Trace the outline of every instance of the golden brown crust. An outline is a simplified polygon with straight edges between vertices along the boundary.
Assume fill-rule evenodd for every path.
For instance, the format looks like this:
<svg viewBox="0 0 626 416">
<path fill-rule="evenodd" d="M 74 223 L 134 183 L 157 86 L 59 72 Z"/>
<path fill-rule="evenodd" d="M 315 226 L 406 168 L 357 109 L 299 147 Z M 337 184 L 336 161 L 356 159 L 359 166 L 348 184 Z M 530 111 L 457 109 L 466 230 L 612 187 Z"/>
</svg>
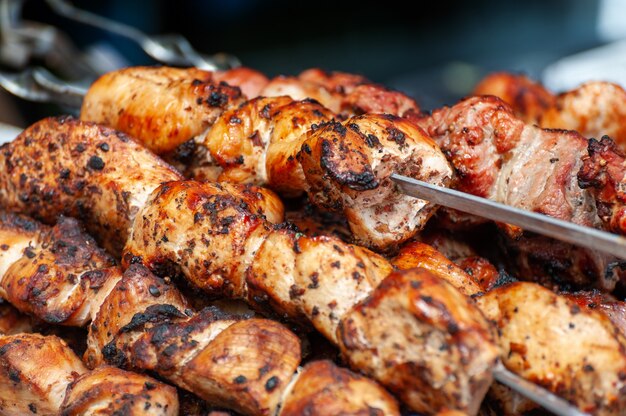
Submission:
<svg viewBox="0 0 626 416">
<path fill-rule="evenodd" d="M 28 333 L 33 332 L 32 323 L 30 317 L 22 314 L 15 308 L 11 305 L 3 301 L 0 301 L 0 335 L 10 335 L 22 333 Z"/>
<path fill-rule="evenodd" d="M 557 95 L 555 103 L 542 114 L 538 124 L 545 128 L 557 128 L 577 131 L 585 137 L 598 139 L 605 135 L 610 136 L 624 152 L 626 148 L 626 91 L 619 85 L 608 82 L 588 82 L 570 91 Z"/>
<path fill-rule="evenodd" d="M 396 345 L 412 345 L 411 350 L 427 352 L 419 360 L 433 359 L 429 346 L 421 345 L 418 337 L 412 337 L 402 326 L 381 334 L 377 330 L 385 331 L 392 321 L 397 321 L 398 309 L 410 302 L 379 284 L 391 270 L 390 264 L 379 256 L 363 248 L 350 245 L 331 237 L 306 237 L 284 228 L 271 228 L 257 216 L 241 208 L 241 196 L 237 197 L 237 185 L 199 183 L 190 181 L 164 185 L 154 193 L 148 204 L 137 217 L 136 226 L 123 258 L 126 263 L 140 261 L 154 269 L 162 269 L 164 264 L 178 265 L 184 277 L 213 295 L 224 294 L 223 282 L 228 282 L 228 296 L 243 298 L 262 309 L 268 307 L 291 319 L 310 323 L 335 344 L 345 335 L 336 328 L 357 316 L 367 316 L 361 323 L 375 332 L 370 333 L 362 328 L 361 339 L 368 345 L 375 346 L 393 339 L 403 339 Z M 455 362 L 461 356 L 469 361 L 451 371 L 460 384 L 447 386 L 447 393 L 425 387 L 430 383 L 422 374 L 401 366 L 395 372 L 385 370 L 387 362 L 395 361 L 396 347 L 377 349 L 379 355 L 365 353 L 353 344 L 343 350 L 356 367 L 376 375 L 383 384 L 401 392 L 409 405 L 418 410 L 436 411 L 438 406 L 450 401 L 458 408 L 475 412 L 490 379 L 490 371 L 497 353 L 485 321 L 468 299 L 437 278 L 430 277 L 433 294 L 455 320 L 450 327 L 427 314 L 406 312 L 407 327 L 427 328 L 439 324 L 438 330 L 431 331 L 441 338 L 452 337 L 460 355 L 452 358 Z M 384 300 L 391 310 L 372 310 L 372 314 L 362 315 L 360 311 L 373 306 L 372 297 Z M 441 357 L 441 362 L 448 360 L 448 352 L 440 351 Z M 459 393 L 461 398 L 458 402 L 449 398 Z M 414 292 L 404 287 L 401 292 L 407 295 Z M 451 328 L 455 329 L 455 335 L 444 335 Z M 413 378 L 422 380 L 421 384 L 413 383 Z M 229 225 L 224 229 L 223 223 L 226 218 Z M 209 211 L 203 206 L 210 201 Z"/>
<path fill-rule="evenodd" d="M 102 366 L 79 377 L 69 385 L 59 413 L 63 416 L 95 415 L 104 416 L 127 415 L 173 416 L 179 415 L 179 405 L 176 389 L 147 376 L 138 374 L 107 366 Z"/>
<path fill-rule="evenodd" d="M 424 269 L 412 269 L 389 275 L 367 300 L 359 304 L 343 317 L 339 327 L 339 345 L 342 352 L 353 366 L 371 375 L 397 395 L 414 410 L 432 414 L 444 408 L 453 409 L 475 414 L 492 380 L 491 372 L 500 354 L 490 325 L 471 300 L 460 293 L 453 286 Z"/>
<path fill-rule="evenodd" d="M 76 220 L 71 218 L 61 217 L 56 225 L 50 229 L 39 225 L 40 233 L 33 241 L 37 241 L 36 245 L 31 244 L 22 252 L 22 257 L 9 264 L 5 273 L 0 276 L 0 294 L 21 311 L 49 323 L 73 326 L 83 326 L 90 320 L 100 306 L 98 292 L 110 290 L 114 280 L 121 278 L 121 273 L 112 258 L 96 245 L 94 239 L 86 235 Z M 6 214 L 0 217 L 0 243 L 6 244 L 6 233 L 18 216 Z M 4 265 L 8 264 L 10 259 L 5 259 Z M 30 231 L 21 231 L 28 236 Z"/>
<path fill-rule="evenodd" d="M 13 141 L 0 147 L 0 205 L 35 217 L 48 223 L 54 223 L 60 214 L 82 219 L 87 228 L 105 248 L 118 256 L 126 239 L 134 216 L 152 190 L 162 182 L 181 179 L 181 175 L 154 155 L 124 135 L 108 128 L 66 117 L 44 119 L 29 127 Z"/>
<path fill-rule="evenodd" d="M 578 406 L 583 411 L 599 415 L 620 415 L 626 405 L 623 392 L 626 384 L 626 340 L 619 330 L 603 315 L 597 312 L 580 308 L 577 304 L 538 285 L 524 282 L 519 282 L 495 289 L 476 299 L 477 303 L 485 314 L 496 326 L 500 334 L 499 342 L 503 351 L 502 356 L 503 363 L 507 368 L 523 377 L 548 389 Z"/>
<path fill-rule="evenodd" d="M 397 403 L 393 397 L 371 380 L 341 368 L 329 361 L 317 361 L 306 365 L 299 375 L 297 380 L 286 397 L 280 411 L 279 416 L 315 415 L 314 414 L 367 416 L 378 415 L 400 415 Z"/>
<path fill-rule="evenodd" d="M 385 250 L 393 250 L 417 233 L 434 212 L 435 207 L 428 202 L 402 194 L 390 179 L 391 173 L 397 173 L 443 186 L 450 185 L 454 173 L 445 157 L 433 141 L 419 128 L 410 122 L 393 116 L 369 114 L 352 118 L 342 123 L 330 122 L 322 125 L 308 133 L 298 157 L 307 181 L 307 192 L 312 203 L 325 209 L 341 212 L 345 215 L 357 242 L 365 246 Z"/>
<path fill-rule="evenodd" d="M 247 67 L 239 67 L 224 71 L 218 71 L 213 73 L 213 76 L 216 82 L 224 82 L 232 86 L 240 88 L 243 95 L 249 99 L 255 98 L 260 95 L 261 90 L 269 83 L 269 79 L 265 75 L 258 71 Z"/>
<path fill-rule="evenodd" d="M 555 105 L 555 96 L 539 83 L 534 81 L 523 75 L 513 74 L 502 72 L 497 72 L 487 76 L 474 88 L 473 95 L 492 95 L 498 97 L 511 106 L 515 113 L 519 117 L 527 123 L 537 123 L 544 113 L 547 110 Z M 560 128 L 568 128 L 565 126 L 552 126 Z"/>
<path fill-rule="evenodd" d="M 181 144 L 205 131 L 225 109 L 243 101 L 240 89 L 213 80 L 213 73 L 192 68 L 187 69 L 164 67 L 131 67 L 107 73 L 94 82 L 85 96 L 81 110 L 81 120 L 97 122 L 123 132 L 135 138 L 153 152 L 160 154 L 173 150 Z"/>
<path fill-rule="evenodd" d="M 83 364 L 67 345 L 64 341 L 54 336 L 44 336 L 37 334 L 19 334 L 7 336 L 0 336 L 0 399 L 0 414 L 20 416 L 30 414 L 42 414 L 47 415 L 58 414 L 59 408 L 64 398 L 67 384 L 71 382 L 87 371 Z"/>
<path fill-rule="evenodd" d="M 260 319 L 245 320 L 226 314 L 215 308 L 207 308 L 196 314 L 191 311 L 176 288 L 150 273 L 142 266 L 132 265 L 105 301 L 98 316 L 90 328 L 89 347 L 84 359 L 91 366 L 98 366 L 102 361 L 127 368 L 154 372 L 216 405 L 225 406 L 246 414 L 272 414 L 279 404 L 282 393 L 288 384 L 300 361 L 300 341 L 294 334 L 276 322 Z"/>
<path fill-rule="evenodd" d="M 412 242 L 402 247 L 396 257 L 392 260 L 392 264 L 397 268 L 401 270 L 406 270 L 416 268 L 423 268 L 451 284 L 462 293 L 468 296 L 476 295 L 484 290 L 476 281 L 461 268 L 447 258 L 441 253 L 431 246 L 420 242 Z"/>
</svg>

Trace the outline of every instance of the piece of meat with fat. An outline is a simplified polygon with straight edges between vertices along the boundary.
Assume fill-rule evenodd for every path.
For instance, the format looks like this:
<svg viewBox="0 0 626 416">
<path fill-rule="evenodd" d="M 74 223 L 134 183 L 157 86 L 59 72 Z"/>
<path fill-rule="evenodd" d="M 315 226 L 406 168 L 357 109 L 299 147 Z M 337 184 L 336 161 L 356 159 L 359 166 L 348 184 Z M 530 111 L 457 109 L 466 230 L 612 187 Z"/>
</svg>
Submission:
<svg viewBox="0 0 626 416">
<path fill-rule="evenodd" d="M 598 179 L 607 169 L 591 169 L 590 165 L 603 166 L 590 149 L 593 143 L 573 131 L 547 130 L 527 124 L 515 117 L 510 107 L 496 97 L 473 97 L 461 101 L 453 107 L 436 110 L 431 116 L 423 118 L 419 123 L 444 151 L 457 172 L 459 190 L 517 207 L 594 228 L 610 227 L 612 231 L 626 232 L 620 227 L 624 204 L 621 198 L 620 187 L 623 180 L 623 167 L 619 168 L 618 155 L 609 165 L 613 176 L 603 181 Z M 615 267 L 615 258 L 589 250 L 577 249 L 574 256 L 570 255 L 571 246 L 544 238 L 522 233 L 519 228 L 503 226 L 504 231 L 513 238 L 506 241 L 512 253 L 516 253 L 517 275 L 528 278 L 543 277 L 561 282 L 569 282 L 575 285 L 594 285 L 610 290 L 626 274 L 619 267 Z M 607 215 L 600 215 L 606 205 L 612 206 Z"/>
</svg>

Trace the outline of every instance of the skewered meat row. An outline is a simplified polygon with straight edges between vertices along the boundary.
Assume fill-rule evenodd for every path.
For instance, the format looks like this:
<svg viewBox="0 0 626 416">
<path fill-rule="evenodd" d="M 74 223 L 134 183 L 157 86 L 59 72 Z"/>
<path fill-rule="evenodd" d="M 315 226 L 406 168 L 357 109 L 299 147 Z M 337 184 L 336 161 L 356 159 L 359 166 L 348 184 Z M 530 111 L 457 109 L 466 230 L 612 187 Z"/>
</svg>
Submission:
<svg viewBox="0 0 626 416">
<path fill-rule="evenodd" d="M 274 414 L 281 404 L 296 411 L 303 407 L 351 410 L 377 409 L 385 414 L 399 414 L 394 399 L 372 381 L 326 362 L 311 363 L 294 377 L 294 372 L 300 361 L 300 341 L 281 324 L 261 319 L 245 319 L 225 313 L 214 307 L 193 313 L 187 302 L 176 289 L 138 265 L 131 266 L 123 276 L 118 268 L 102 262 L 103 253 L 95 245 L 92 239 L 82 233 L 74 219 L 63 218 L 51 229 L 24 217 L 5 213 L 0 216 L 0 244 L 13 255 L 0 258 L 0 264 L 6 272 L 0 279 L 5 296 L 21 310 L 49 322 L 70 325 L 84 325 L 91 321 L 85 358 L 88 367 L 97 368 L 105 362 L 130 369 L 154 372 L 207 400 L 247 414 Z M 291 389 L 291 383 L 308 385 L 310 380 L 330 379 L 328 383 L 318 384 L 304 391 Z M 72 401 L 73 410 L 83 409 L 89 402 Z M 283 409 L 281 415 L 295 414 Z M 106 394 L 102 385 L 98 394 Z"/>
<path fill-rule="evenodd" d="M 598 139 L 606 135 L 610 136 L 622 150 L 626 151 L 626 91 L 620 86 L 614 83 L 598 81 L 585 83 L 575 89 L 556 95 L 547 90 L 540 84 L 531 80 L 524 76 L 504 73 L 497 73 L 489 75 L 477 85 L 474 91 L 475 95 L 494 95 L 499 97 L 509 104 L 520 118 L 528 123 L 537 124 L 544 128 L 551 128 L 573 130 L 580 132 L 585 137 Z"/>
<path fill-rule="evenodd" d="M 142 224 L 153 221 L 162 235 L 157 237 L 139 225 L 134 226 L 135 244 L 141 243 L 140 233 L 146 233 L 145 247 L 137 246 L 136 254 L 144 257 L 146 261 L 155 260 L 150 251 L 186 244 L 188 260 L 178 263 L 189 272 L 187 278 L 216 294 L 242 295 L 249 283 L 236 278 L 254 270 L 258 278 L 276 276 L 279 264 L 271 265 L 277 247 L 285 247 L 284 255 L 300 258 L 299 285 L 293 288 L 278 281 L 257 282 L 258 300 L 274 298 L 291 316 L 311 321 L 331 339 L 339 341 L 336 330 L 341 319 L 346 323 L 355 321 L 355 330 L 368 324 L 357 320 L 357 307 L 369 307 L 362 302 L 391 270 L 389 264 L 380 257 L 362 248 L 347 245 L 339 240 L 321 238 L 308 240 L 288 230 L 271 231 L 271 223 L 264 220 L 282 216 L 282 209 L 271 195 L 245 186 L 224 184 L 218 185 L 173 182 L 162 186 L 153 197 L 171 202 L 171 214 L 154 204 L 145 209 L 162 209 L 163 213 L 148 217 L 147 211 L 134 215 L 142 217 Z M 409 290 L 398 293 L 391 287 L 380 286 L 380 296 L 389 300 L 381 304 L 381 308 L 397 303 L 416 332 L 427 334 L 453 352 L 454 358 L 430 362 L 418 353 L 423 347 L 398 327 L 396 337 L 410 337 L 399 345 L 406 345 L 406 353 L 392 359 L 397 353 L 393 347 L 385 350 L 394 366 L 384 371 L 373 355 L 347 339 L 343 344 L 346 350 L 353 350 L 354 365 L 376 375 L 384 384 L 391 385 L 413 407 L 434 413 L 443 405 L 475 412 L 491 380 L 490 370 L 498 356 L 488 325 L 472 304 L 437 279 L 420 274 L 415 277 L 409 275 L 395 276 L 390 281 Z M 57 134 L 62 134 L 67 140 L 60 145 L 73 145 L 71 138 L 78 138 L 85 127 L 79 122 L 56 123 L 48 118 L 38 128 L 47 127 L 46 134 L 37 135 L 35 128 L 27 129 L 24 134 L 3 149 L 4 154 L 20 155 L 24 166 L 29 165 L 32 157 L 40 161 L 44 170 L 52 165 L 40 157 L 55 157 L 54 153 L 41 154 L 38 149 L 47 147 Z M 436 305 L 449 311 L 433 321 L 422 321 L 421 314 L 414 315 L 405 303 L 414 296 L 419 297 L 423 290 L 425 298 L 437 299 Z M 419 373 L 400 371 L 407 363 L 433 369 L 432 380 L 418 382 L 421 377 Z M 10 184 L 6 189 L 14 191 L 22 172 L 15 170 L 3 178 Z M 161 258 L 161 265 L 167 266 L 177 260 L 175 252 L 165 252 Z M 187 199 L 181 195 L 172 199 L 166 197 L 184 188 L 197 193 Z M 372 334 L 368 345 L 375 349 L 384 334 Z M 120 140 L 117 135 L 96 138 L 94 142 Z M 257 249 L 261 250 L 252 264 L 246 264 L 245 259 L 255 253 Z M 72 164 L 72 176 L 84 170 L 83 166 Z M 460 329 L 453 335 L 446 332 L 448 323 Z M 86 175 L 85 180 L 99 183 L 99 175 Z M 212 231 L 192 241 L 194 234 L 204 230 Z M 307 301 L 299 306 L 291 299 L 292 295 Z M 6 201 L 18 201 L 13 192 L 8 192 Z M 320 256 L 336 257 L 336 261 L 321 261 Z M 38 192 L 38 188 L 25 185 L 23 190 Z M 416 280 L 424 280 L 424 288 L 420 289 Z M 104 218 L 94 211 L 91 218 Z M 346 336 L 357 336 L 358 332 L 347 332 Z M 27 147 L 24 142 L 29 137 L 33 140 Z M 282 285 L 277 294 L 273 285 Z M 111 164 L 104 154 L 104 165 Z M 107 188 L 100 188 L 104 199 Z M 318 280 L 319 290 L 311 279 Z M 428 310 L 430 304 L 419 304 Z M 304 251 L 299 256 L 295 249 Z M 191 234 L 184 233 L 191 227 Z M 57 186 L 55 181 L 48 186 Z M 72 124 L 78 128 L 69 129 Z"/>
<path fill-rule="evenodd" d="M 44 336 L 37 334 L 0 335 L 0 414 L 10 416 L 35 415 L 78 415 L 91 414 L 112 415 L 121 414 L 136 415 L 173 416 L 178 415 L 179 404 L 175 389 L 150 377 L 107 366 L 88 371 L 80 360 L 64 341 L 55 336 Z"/>
<path fill-rule="evenodd" d="M 259 98 L 244 102 L 225 85 L 214 84 L 208 71 L 202 79 L 196 70 L 139 67 L 114 72 L 104 76 L 92 86 L 84 101 L 81 118 L 106 124 L 131 134 L 154 149 L 150 142 L 157 137 L 171 143 L 169 150 L 181 143 L 179 133 L 188 138 L 196 137 L 194 153 L 187 174 L 201 180 L 226 180 L 266 185 L 287 195 L 297 195 L 307 191 L 315 204 L 345 213 L 358 243 L 379 248 L 392 247 L 414 235 L 434 210 L 424 202 L 398 193 L 388 176 L 395 171 L 443 185 L 449 183 L 452 173 L 444 157 L 434 144 L 409 122 L 392 117 L 361 116 L 340 123 L 333 120 L 334 114 L 315 101 L 295 101 L 287 97 Z M 360 87 L 377 88 L 368 84 L 356 85 L 359 81 L 346 81 L 347 74 L 321 75 L 310 70 L 305 80 L 291 79 L 295 83 L 313 84 L 323 89 L 341 84 L 341 92 L 358 93 Z M 393 105 L 382 105 L 371 104 L 372 109 L 404 114 L 407 110 L 402 106 L 402 113 Z M 301 148 L 309 149 L 313 153 L 303 154 L 301 160 L 296 160 Z M 165 105 L 148 98 L 155 96 L 173 104 Z M 400 94 L 384 91 L 386 97 Z M 124 120 L 131 117 L 132 127 Z M 313 78 L 323 78 L 315 84 Z M 178 126 L 184 122 L 185 130 Z M 385 98 L 386 102 L 398 101 Z"/>
<path fill-rule="evenodd" d="M 587 306 L 581 306 L 581 295 L 558 295 L 536 284 L 524 282 L 515 282 L 490 290 L 480 285 L 476 279 L 465 274 L 462 269 L 423 243 L 414 243 L 402 249 L 392 264 L 403 270 L 435 264 L 439 266 L 432 271 L 440 277 L 452 282 L 461 292 L 475 299 L 480 309 L 499 331 L 497 339 L 503 355 L 503 364 L 509 369 L 575 403 L 584 411 L 604 415 L 619 414 L 626 405 L 626 398 L 622 393 L 626 388 L 626 335 L 618 326 L 625 314 L 618 308 L 624 308 L 623 302 L 613 304 L 605 302 L 598 312 Z M 498 414 L 517 415 L 537 408 L 536 404 L 518 395 L 499 383 L 493 383 L 487 397 L 487 402 L 497 407 Z"/>
<path fill-rule="evenodd" d="M 260 96 L 290 95 L 295 99 L 314 98 L 333 111 L 351 115 L 374 111 L 409 116 L 419 115 L 419 108 L 415 101 L 404 95 L 374 84 L 360 76 L 342 73 L 326 73 L 320 70 L 305 71 L 298 77 L 278 77 L 268 83 L 264 75 L 252 70 L 239 68 L 221 73 L 215 73 L 192 68 L 185 69 L 166 67 L 132 67 L 104 74 L 90 88 L 83 102 L 80 119 L 107 125 L 131 135 L 157 154 L 162 154 L 173 151 L 176 147 L 196 137 L 204 134 L 220 113 L 226 109 L 235 107 L 245 100 L 241 93 L 250 99 Z"/>
<path fill-rule="evenodd" d="M 189 281 L 211 295 L 245 299 L 260 309 L 271 309 L 296 321 L 310 323 L 340 348 L 352 365 L 374 376 L 416 410 L 433 413 L 443 406 L 476 413 L 483 393 L 490 383 L 490 370 L 497 356 L 489 328 L 472 304 L 444 282 L 426 273 L 387 276 L 392 268 L 383 258 L 362 248 L 328 237 L 303 237 L 288 229 L 275 229 L 255 213 L 248 210 L 245 203 L 234 191 L 242 185 L 179 182 L 165 184 L 154 193 L 152 198 L 136 218 L 123 260 L 127 264 L 140 261 L 154 270 L 172 267 L 167 273 L 180 273 Z M 446 344 L 446 361 L 427 359 L 427 347 L 417 334 L 428 339 L 427 343 Z M 411 329 L 380 327 L 388 308 L 394 308 L 394 321 L 408 325 Z M 428 380 L 422 380 L 418 374 L 401 370 L 406 366 L 423 368 Z M 434 304 L 442 313 L 423 322 L 424 316 Z M 447 333 L 448 324 L 459 328 L 454 335 Z M 420 296 L 433 301 L 422 304 L 416 301 Z M 417 302 L 417 312 L 410 305 Z"/>
<path fill-rule="evenodd" d="M 440 109 L 419 121 L 420 126 L 433 138 L 447 155 L 458 174 L 457 188 L 462 191 L 585 226 L 607 229 L 621 234 L 626 233 L 626 199 L 623 191 L 624 177 L 624 158 L 608 138 L 600 142 L 586 139 L 574 131 L 548 130 L 526 124 L 515 116 L 509 106 L 496 97 L 471 97 L 453 106 Z M 522 270 L 531 270 L 527 275 L 548 275 L 555 280 L 566 281 L 579 285 L 590 284 L 610 290 L 624 277 L 624 272 L 614 258 L 536 236 L 520 235 L 520 229 L 506 227 L 508 233 L 516 238 L 510 245 Z"/>
</svg>

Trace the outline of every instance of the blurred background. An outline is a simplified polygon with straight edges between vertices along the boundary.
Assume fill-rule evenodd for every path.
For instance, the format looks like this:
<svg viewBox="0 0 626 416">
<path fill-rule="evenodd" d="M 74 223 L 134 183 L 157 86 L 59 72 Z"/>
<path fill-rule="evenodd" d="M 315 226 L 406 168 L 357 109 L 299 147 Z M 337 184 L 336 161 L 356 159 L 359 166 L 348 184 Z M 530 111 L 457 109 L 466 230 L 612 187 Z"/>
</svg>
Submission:
<svg viewBox="0 0 626 416">
<path fill-rule="evenodd" d="M 263 71 L 269 76 L 291 74 L 313 67 L 357 73 L 413 96 L 426 110 L 452 103 L 470 92 L 479 79 L 489 72 L 503 70 L 525 73 L 557 91 L 571 88 L 585 79 L 602 78 L 624 83 L 626 71 L 626 49 L 620 41 L 626 37 L 626 2 L 619 0 L 527 0 L 522 2 L 442 0 L 415 3 L 415 11 L 399 6 L 398 2 L 336 1 L 318 0 L 314 2 L 246 0 L 108 1 L 94 0 L 75 0 L 73 5 L 134 26 L 150 34 L 179 33 L 186 37 L 196 49 L 204 53 L 228 52 L 238 57 L 244 65 Z M 62 78 L 87 84 L 98 74 L 122 66 L 156 63 L 128 39 L 56 15 L 44 0 L 1 0 L 11 19 L 0 21 L 0 68 L 5 71 L 17 71 L 30 64 L 45 65 Z M 69 108 L 20 101 L 2 91 L 0 95 L 0 121 L 19 126 L 25 126 L 47 115 L 71 112 Z M 55 44 L 32 52 L 32 41 L 15 36 L 14 30 L 25 22 L 29 25 L 45 24 L 57 28 L 60 43 L 73 53 L 54 54 Z"/>
</svg>

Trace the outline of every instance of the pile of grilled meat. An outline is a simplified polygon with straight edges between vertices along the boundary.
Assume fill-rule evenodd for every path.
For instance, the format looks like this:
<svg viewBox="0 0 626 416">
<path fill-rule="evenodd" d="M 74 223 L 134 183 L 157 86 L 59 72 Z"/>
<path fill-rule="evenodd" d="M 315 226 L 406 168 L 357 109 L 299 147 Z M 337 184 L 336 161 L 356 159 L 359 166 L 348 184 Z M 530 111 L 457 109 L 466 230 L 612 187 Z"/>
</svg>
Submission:
<svg viewBox="0 0 626 416">
<path fill-rule="evenodd" d="M 389 177 L 397 173 L 590 227 L 626 235 L 626 92 L 612 83 L 592 83 L 558 96 L 522 76 L 498 73 L 483 80 L 472 97 L 426 115 L 411 98 L 355 75 L 310 69 L 297 76 L 271 79 L 247 67 L 215 73 L 194 69 L 134 67 L 106 74 L 93 84 L 83 102 L 80 118 L 44 118 L 0 148 L 0 293 L 0 414 L 236 414 L 285 415 L 514 414 L 539 411 L 538 406 L 492 379 L 499 364 L 595 415 L 619 415 L 626 409 L 626 304 L 622 301 L 626 267 L 619 259 L 437 206 L 402 194 Z"/>
</svg>

